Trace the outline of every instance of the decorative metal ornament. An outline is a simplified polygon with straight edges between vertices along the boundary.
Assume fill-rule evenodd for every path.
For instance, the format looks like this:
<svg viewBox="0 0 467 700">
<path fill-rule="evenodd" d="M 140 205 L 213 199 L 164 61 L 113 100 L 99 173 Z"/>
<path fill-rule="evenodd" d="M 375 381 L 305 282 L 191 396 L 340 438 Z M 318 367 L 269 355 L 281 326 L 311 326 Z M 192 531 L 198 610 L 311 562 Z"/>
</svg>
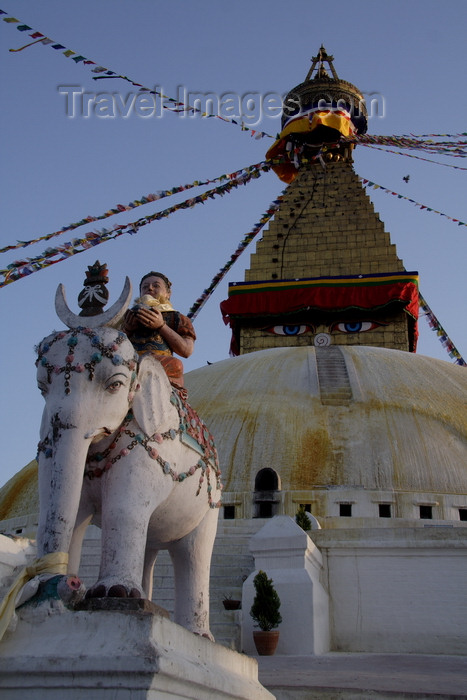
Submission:
<svg viewBox="0 0 467 700">
<path fill-rule="evenodd" d="M 116 326 L 122 318 L 129 305 L 132 294 L 132 288 L 130 280 L 126 277 L 124 288 L 118 300 L 106 311 L 97 315 L 86 317 L 86 326 L 89 328 L 97 328 L 101 326 Z M 83 325 L 83 317 L 75 314 L 69 309 L 66 299 L 64 286 L 60 284 L 57 289 L 55 300 L 55 304 L 56 312 L 61 321 L 69 328 L 75 328 Z"/>
<path fill-rule="evenodd" d="M 84 287 L 78 297 L 78 303 L 81 309 L 80 316 L 90 317 L 103 313 L 103 307 L 107 304 L 109 297 L 109 293 L 106 284 L 109 282 L 107 264 L 100 264 L 98 259 L 92 266 L 88 266 L 84 283 Z"/>
</svg>

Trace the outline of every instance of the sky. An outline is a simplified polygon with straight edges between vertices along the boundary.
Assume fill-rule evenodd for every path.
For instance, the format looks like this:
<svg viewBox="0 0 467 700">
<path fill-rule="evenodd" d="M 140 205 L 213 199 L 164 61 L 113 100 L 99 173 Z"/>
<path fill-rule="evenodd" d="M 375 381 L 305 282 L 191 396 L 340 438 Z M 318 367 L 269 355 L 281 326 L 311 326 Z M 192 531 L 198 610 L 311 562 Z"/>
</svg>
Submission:
<svg viewBox="0 0 467 700">
<path fill-rule="evenodd" d="M 171 97 L 199 94 L 238 100 L 247 126 L 273 136 L 281 129 L 276 100 L 304 79 L 321 43 L 332 56 L 339 76 L 376 97 L 380 111 L 369 118 L 369 134 L 459 134 L 466 131 L 466 3 L 462 0 L 384 0 L 317 2 L 313 0 L 235 0 L 164 0 L 1 0 L 0 8 L 37 31 L 103 67 Z M 40 43 L 11 53 L 34 39 L 0 19 L 1 150 L 0 171 L 0 247 L 43 236 L 90 215 L 95 216 L 148 194 L 227 174 L 263 160 L 272 139 L 256 137 L 221 119 L 172 113 L 163 109 L 154 114 L 136 102 L 137 88 L 122 79 L 93 80 L 92 68 Z M 271 171 L 230 193 L 155 222 L 0 288 L 1 361 L 0 365 L 2 449 L 0 459 L 0 487 L 35 456 L 43 401 L 36 387 L 34 346 L 53 330 L 63 328 L 54 311 L 55 289 L 64 282 L 69 306 L 78 313 L 77 299 L 88 266 L 98 259 L 109 266 L 111 303 L 118 298 L 127 274 L 136 288 L 142 275 L 152 269 L 164 272 L 173 282 L 172 302 L 185 314 L 285 186 Z M 463 357 L 467 359 L 466 293 L 467 228 L 452 222 L 448 216 L 467 223 L 466 173 L 466 159 L 419 154 L 435 163 L 359 146 L 355 150 L 355 171 L 362 177 L 442 213 L 438 216 L 381 190 L 367 190 L 407 270 L 419 270 L 421 293 Z M 235 263 L 194 321 L 198 339 L 192 356 L 184 362 L 186 371 L 228 358 L 230 334 L 222 319 L 218 304 L 227 297 L 229 282 L 243 281 L 255 243 Z M 0 269 L 18 259 L 40 255 L 46 248 L 108 225 L 131 222 L 203 192 L 203 186 L 88 225 L 54 239 L 2 254 Z M 453 363 L 439 340 L 422 317 L 418 353 Z M 114 94 L 113 113 L 102 108 Z"/>
</svg>

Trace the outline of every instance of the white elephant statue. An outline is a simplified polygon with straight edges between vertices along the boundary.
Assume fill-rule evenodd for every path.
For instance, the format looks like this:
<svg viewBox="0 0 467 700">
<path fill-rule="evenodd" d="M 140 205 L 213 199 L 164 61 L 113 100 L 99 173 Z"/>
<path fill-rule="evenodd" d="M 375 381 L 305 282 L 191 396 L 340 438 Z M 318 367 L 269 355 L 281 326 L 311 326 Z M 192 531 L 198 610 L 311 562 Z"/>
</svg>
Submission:
<svg viewBox="0 0 467 700">
<path fill-rule="evenodd" d="M 132 345 L 124 333 L 106 326 L 122 316 L 131 296 L 129 279 L 118 303 L 101 316 L 89 317 L 75 316 L 67 307 L 62 286 L 57 290 L 56 307 L 59 316 L 70 329 L 47 336 L 38 346 L 37 374 L 39 387 L 45 399 L 38 452 L 40 515 L 37 539 L 38 557 L 64 552 L 69 554 L 68 574 L 78 574 L 82 543 L 86 528 L 92 522 L 102 528 L 102 546 L 99 580 L 88 592 L 89 597 L 151 597 L 154 564 L 159 549 L 168 549 L 173 563 L 175 584 L 175 621 L 195 633 L 212 638 L 209 628 L 209 579 L 211 555 L 216 532 L 221 489 L 216 449 L 206 427 L 172 388 L 161 364 L 151 356 L 137 357 Z"/>
</svg>

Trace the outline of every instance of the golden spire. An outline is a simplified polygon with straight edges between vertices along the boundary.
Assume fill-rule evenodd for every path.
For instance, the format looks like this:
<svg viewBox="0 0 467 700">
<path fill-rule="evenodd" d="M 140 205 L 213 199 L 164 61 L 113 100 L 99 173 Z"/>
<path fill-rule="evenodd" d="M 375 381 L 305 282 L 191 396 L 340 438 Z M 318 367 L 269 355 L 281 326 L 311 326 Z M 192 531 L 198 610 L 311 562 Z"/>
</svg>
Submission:
<svg viewBox="0 0 467 700">
<path fill-rule="evenodd" d="M 334 79 L 339 81 L 338 75 L 333 65 L 334 57 L 327 54 L 325 48 L 322 44 L 316 57 L 312 57 L 312 65 L 305 79 L 305 82 L 311 80 L 314 70 L 316 69 L 315 79 L 330 78 L 323 63 L 327 63 Z M 315 67 L 319 64 L 317 68 Z"/>
</svg>

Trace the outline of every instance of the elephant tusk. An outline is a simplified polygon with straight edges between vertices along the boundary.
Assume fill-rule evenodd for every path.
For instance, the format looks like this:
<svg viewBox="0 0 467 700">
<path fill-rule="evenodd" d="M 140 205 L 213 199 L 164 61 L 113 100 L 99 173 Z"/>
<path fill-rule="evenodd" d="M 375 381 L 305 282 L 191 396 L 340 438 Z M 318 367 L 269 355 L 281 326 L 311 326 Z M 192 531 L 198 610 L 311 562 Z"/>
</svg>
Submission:
<svg viewBox="0 0 467 700">
<path fill-rule="evenodd" d="M 57 289 L 55 299 L 55 306 L 56 312 L 61 321 L 69 328 L 74 328 L 82 326 L 93 329 L 104 326 L 116 326 L 122 318 L 130 303 L 132 292 L 132 284 L 127 276 L 123 290 L 118 300 L 106 311 L 101 314 L 93 316 L 80 316 L 72 312 L 69 308 L 66 299 L 64 285 L 60 284 Z"/>
</svg>

